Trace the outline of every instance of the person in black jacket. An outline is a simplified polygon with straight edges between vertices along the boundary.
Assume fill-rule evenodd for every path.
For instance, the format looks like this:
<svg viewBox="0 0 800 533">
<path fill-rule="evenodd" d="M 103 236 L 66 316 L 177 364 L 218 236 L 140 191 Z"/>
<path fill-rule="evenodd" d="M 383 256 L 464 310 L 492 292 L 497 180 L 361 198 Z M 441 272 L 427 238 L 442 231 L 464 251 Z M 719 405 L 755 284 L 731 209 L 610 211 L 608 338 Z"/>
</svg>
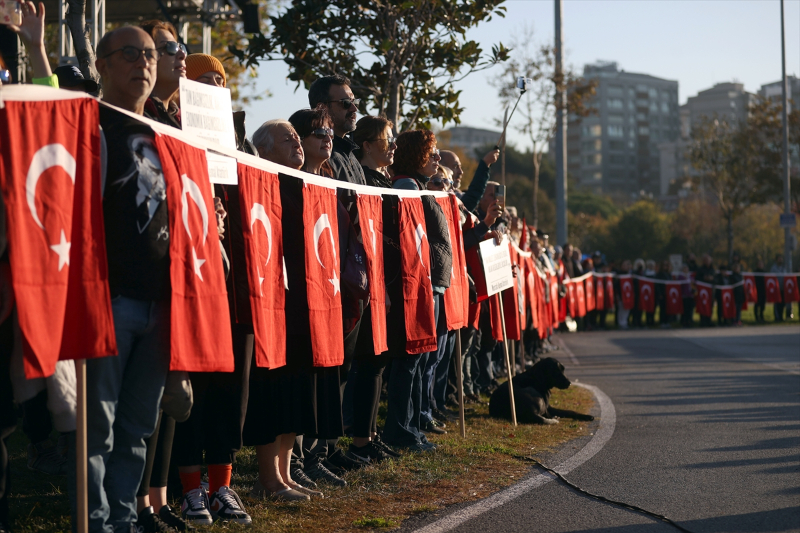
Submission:
<svg viewBox="0 0 800 533">
<path fill-rule="evenodd" d="M 671 318 L 667 314 L 666 283 L 656 283 L 655 286 L 656 299 L 659 309 L 659 321 L 662 327 L 668 327 Z M 655 276 L 655 279 L 667 281 L 672 279 L 671 272 L 671 262 L 668 260 L 664 260 Z"/>
<path fill-rule="evenodd" d="M 702 258 L 702 262 L 701 266 L 697 268 L 695 281 L 713 284 L 715 279 L 715 269 L 713 265 L 711 256 L 708 254 L 704 254 Z M 709 327 L 712 325 L 711 316 L 700 316 L 700 327 Z"/>
<path fill-rule="evenodd" d="M 757 296 L 757 300 L 754 307 L 755 320 L 762 323 L 765 322 L 764 316 L 764 312 L 766 304 L 766 294 L 765 277 L 762 275 L 754 277 Z M 763 259 L 759 258 L 757 264 L 757 268 L 753 271 L 756 273 L 766 273 L 765 266 Z"/>
<path fill-rule="evenodd" d="M 735 305 L 736 315 L 732 325 L 741 326 L 741 310 L 745 303 L 745 293 L 743 283 L 742 285 L 743 278 L 741 274 L 741 261 L 737 261 L 732 264 L 731 273 L 728 278 L 728 283 L 734 286 L 733 290 L 733 294 Z"/>
<path fill-rule="evenodd" d="M 453 171 L 453 186 L 455 194 L 462 202 L 467 209 L 471 211 L 475 209 L 483 196 L 491 175 L 490 169 L 491 165 L 497 161 L 499 157 L 499 148 L 489 152 L 479 161 L 478 166 L 466 192 L 461 193 L 460 189 L 461 177 L 463 173 L 460 160 L 454 152 L 446 150 L 440 152 L 441 160 L 441 164 L 449 168 Z"/>
</svg>

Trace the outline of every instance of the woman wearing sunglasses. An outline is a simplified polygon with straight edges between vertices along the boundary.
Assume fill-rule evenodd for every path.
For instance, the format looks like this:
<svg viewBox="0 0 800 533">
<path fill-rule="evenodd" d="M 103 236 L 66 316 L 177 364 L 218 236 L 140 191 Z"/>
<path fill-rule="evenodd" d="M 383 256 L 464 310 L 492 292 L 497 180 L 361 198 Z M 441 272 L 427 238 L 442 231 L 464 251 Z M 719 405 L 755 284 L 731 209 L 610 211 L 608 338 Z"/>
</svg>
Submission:
<svg viewBox="0 0 800 533">
<path fill-rule="evenodd" d="M 435 191 L 448 192 L 451 190 L 453 181 L 452 180 L 453 171 L 444 166 L 439 166 L 435 174 L 427 184 L 427 190 Z"/>
<path fill-rule="evenodd" d="M 177 33 L 172 23 L 156 20 L 141 23 L 140 27 L 152 37 L 158 54 L 157 77 L 155 85 L 145 105 L 144 113 L 147 117 L 180 129 L 181 127 L 180 110 L 177 103 L 180 79 L 186 77 L 186 49 L 183 44 L 177 43 Z"/>
<path fill-rule="evenodd" d="M 306 172 L 327 177 L 333 177 L 333 170 L 328 161 L 331 155 L 333 146 L 333 121 L 325 107 L 321 105 L 314 109 L 304 109 L 296 112 L 288 119 L 300 137 L 305 159 L 302 169 Z"/>
<path fill-rule="evenodd" d="M 392 182 L 387 172 L 388 168 L 394 161 L 394 155 L 397 147 L 393 133 L 393 123 L 384 117 L 365 116 L 358 121 L 355 130 L 352 135 L 354 141 L 358 146 L 354 153 L 361 163 L 367 184 L 376 187 L 392 188 Z"/>
</svg>

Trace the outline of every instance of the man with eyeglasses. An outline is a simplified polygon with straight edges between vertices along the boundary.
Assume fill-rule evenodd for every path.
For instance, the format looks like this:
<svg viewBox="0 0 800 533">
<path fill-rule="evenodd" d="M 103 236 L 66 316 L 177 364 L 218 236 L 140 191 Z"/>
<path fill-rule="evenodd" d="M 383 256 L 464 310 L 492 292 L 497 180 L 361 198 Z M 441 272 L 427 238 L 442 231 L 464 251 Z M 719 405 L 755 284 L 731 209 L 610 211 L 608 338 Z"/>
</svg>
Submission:
<svg viewBox="0 0 800 533">
<path fill-rule="evenodd" d="M 352 183 L 365 185 L 366 181 L 362 167 L 353 152 L 358 146 L 346 135 L 355 130 L 358 107 L 360 100 L 355 98 L 350 87 L 350 80 L 341 74 L 319 78 L 309 88 L 309 104 L 312 109 L 321 104 L 325 105 L 333 120 L 334 126 L 333 150 L 329 162 L 333 170 L 335 179 Z M 345 207 L 350 211 L 350 207 L 346 203 Z"/>
<path fill-rule="evenodd" d="M 111 533 L 135 528 L 137 520 L 136 494 L 145 466 L 146 447 L 144 441 L 155 429 L 162 394 L 169 366 L 170 287 L 169 268 L 169 224 L 166 201 L 166 188 L 153 132 L 147 125 L 109 107 L 100 106 L 103 207 L 112 311 L 119 355 L 87 360 L 88 481 L 89 531 Z M 98 44 L 96 66 L 101 76 L 104 102 L 142 116 L 146 101 L 156 84 L 159 53 L 151 36 L 140 28 L 122 27 L 105 35 Z"/>
</svg>

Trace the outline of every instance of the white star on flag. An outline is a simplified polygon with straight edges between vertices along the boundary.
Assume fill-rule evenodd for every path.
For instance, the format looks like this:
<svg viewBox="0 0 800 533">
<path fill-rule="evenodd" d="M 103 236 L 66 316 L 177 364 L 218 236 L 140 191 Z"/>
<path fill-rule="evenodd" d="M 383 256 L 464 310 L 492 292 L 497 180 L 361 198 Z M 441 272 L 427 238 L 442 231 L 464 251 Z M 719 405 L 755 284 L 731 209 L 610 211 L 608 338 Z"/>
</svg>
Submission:
<svg viewBox="0 0 800 533">
<path fill-rule="evenodd" d="M 194 270 L 195 274 L 199 277 L 201 281 L 204 281 L 200 268 L 206 261 L 205 259 L 198 259 L 196 252 L 194 248 L 192 248 L 193 261 L 194 265 Z"/>
<path fill-rule="evenodd" d="M 71 247 L 71 243 L 66 241 L 65 233 L 62 228 L 60 236 L 60 243 L 49 246 L 58 256 L 59 261 L 58 270 L 61 271 L 64 265 L 69 266 L 69 256 Z"/>
<path fill-rule="evenodd" d="M 334 271 L 334 277 L 333 279 L 329 279 L 329 282 L 333 285 L 334 289 L 334 297 L 339 291 L 340 293 L 340 281 Z"/>
</svg>

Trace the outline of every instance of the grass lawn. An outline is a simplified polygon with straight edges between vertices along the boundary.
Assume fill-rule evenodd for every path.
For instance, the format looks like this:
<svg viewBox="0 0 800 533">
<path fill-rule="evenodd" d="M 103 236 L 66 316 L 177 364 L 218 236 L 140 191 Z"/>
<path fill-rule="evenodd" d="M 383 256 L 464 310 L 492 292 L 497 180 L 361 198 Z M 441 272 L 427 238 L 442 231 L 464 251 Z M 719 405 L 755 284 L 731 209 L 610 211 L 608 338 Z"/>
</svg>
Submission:
<svg viewBox="0 0 800 533">
<path fill-rule="evenodd" d="M 469 409 L 466 416 L 467 438 L 462 439 L 457 423 L 448 424 L 449 434 L 431 438 L 440 448 L 433 453 L 404 455 L 400 460 L 386 462 L 345 475 L 348 486 L 341 489 L 321 485 L 326 498 L 297 505 L 250 499 L 246 494 L 256 479 L 257 469 L 254 448 L 244 448 L 234 467 L 232 486 L 242 497 L 254 523 L 247 531 L 294 532 L 358 531 L 395 527 L 411 515 L 431 512 L 448 505 L 483 498 L 517 481 L 531 470 L 523 456 L 536 456 L 589 432 L 588 423 L 566 420 L 554 426 L 513 426 L 509 423 L 489 418 L 487 404 Z M 63 531 L 69 529 L 69 513 L 65 478 L 50 477 L 28 470 L 26 466 L 26 439 L 19 427 L 8 441 L 11 466 L 10 506 L 15 531 Z M 551 401 L 554 406 L 588 413 L 595 402 L 590 391 L 580 387 L 572 387 L 566 391 L 554 390 Z M 236 529 L 241 526 L 229 525 L 225 529 Z M 349 445 L 349 439 L 343 439 L 342 445 Z M 221 530 L 223 526 L 215 526 L 208 529 Z"/>
</svg>

